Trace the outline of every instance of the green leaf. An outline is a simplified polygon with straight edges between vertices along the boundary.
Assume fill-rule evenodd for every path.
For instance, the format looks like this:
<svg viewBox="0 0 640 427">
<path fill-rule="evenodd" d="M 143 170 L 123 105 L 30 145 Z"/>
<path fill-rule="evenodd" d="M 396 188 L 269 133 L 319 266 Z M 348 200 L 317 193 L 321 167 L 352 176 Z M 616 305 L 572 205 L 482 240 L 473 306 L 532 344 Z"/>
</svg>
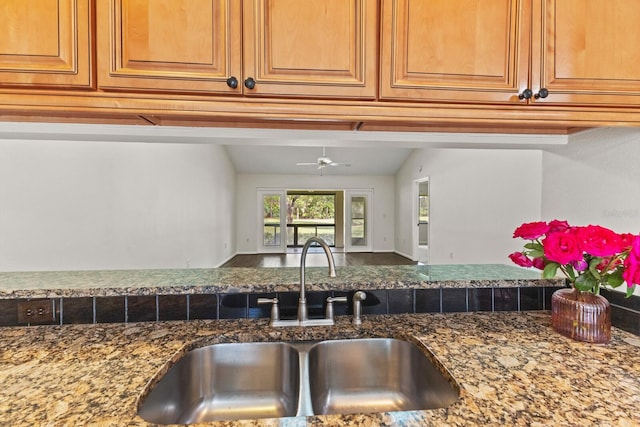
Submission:
<svg viewBox="0 0 640 427">
<path fill-rule="evenodd" d="M 542 277 L 545 279 L 551 279 L 555 277 L 557 273 L 557 269 L 559 268 L 559 264 L 553 262 L 546 265 L 543 271 Z"/>
<path fill-rule="evenodd" d="M 607 276 L 606 277 L 606 283 L 613 288 L 616 288 L 622 285 L 624 282 L 623 275 L 622 277 L 623 269 L 619 268 Z"/>
<path fill-rule="evenodd" d="M 575 271 L 572 266 L 568 265 L 565 268 L 565 270 L 571 282 L 575 282 L 576 278 L 576 276 Z"/>
<path fill-rule="evenodd" d="M 543 257 L 543 253 L 536 251 L 526 251 L 525 253 L 532 259 L 538 258 L 542 258 Z"/>
<path fill-rule="evenodd" d="M 598 280 L 601 278 L 600 273 L 597 269 L 596 267 L 602 262 L 602 258 L 598 257 L 594 257 L 589 261 L 589 265 L 588 267 L 589 271 L 593 276 L 595 278 Z"/>
<path fill-rule="evenodd" d="M 581 290 L 579 291 L 593 292 L 597 286 L 599 282 L 594 276 L 589 273 L 584 273 L 576 278 L 575 285 L 576 289 Z"/>
<path fill-rule="evenodd" d="M 534 258 L 539 258 L 543 256 L 544 254 L 543 246 L 539 243 L 535 243 L 531 242 L 533 243 L 528 243 L 524 245 L 524 248 L 527 249 L 525 252 L 529 257 Z"/>
<path fill-rule="evenodd" d="M 635 286 L 636 286 L 635 284 L 630 287 L 627 288 L 626 297 L 627 298 L 629 298 L 632 294 L 633 296 L 633 294 L 635 290 Z"/>
<path fill-rule="evenodd" d="M 538 250 L 542 251 L 543 249 L 543 245 L 539 243 L 535 242 L 529 242 L 531 243 L 526 243 L 524 246 L 525 248 L 533 250 Z"/>
</svg>

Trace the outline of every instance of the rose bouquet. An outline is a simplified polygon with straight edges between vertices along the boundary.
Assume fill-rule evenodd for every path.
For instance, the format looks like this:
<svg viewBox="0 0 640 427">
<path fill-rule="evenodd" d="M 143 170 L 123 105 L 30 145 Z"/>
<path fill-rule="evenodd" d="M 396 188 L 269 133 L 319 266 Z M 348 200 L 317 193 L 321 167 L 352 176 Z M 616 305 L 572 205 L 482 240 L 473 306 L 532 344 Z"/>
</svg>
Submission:
<svg viewBox="0 0 640 427">
<path fill-rule="evenodd" d="M 565 221 L 554 220 L 547 223 L 542 221 L 525 223 L 514 230 L 513 237 L 529 240 L 524 246 L 523 251 L 510 254 L 510 259 L 516 264 L 523 267 L 534 267 L 543 271 L 543 278 L 554 278 L 559 269 L 576 290 L 598 294 L 601 286 L 616 288 L 627 282 L 627 297 L 632 296 L 636 284 L 640 284 L 640 235 L 626 234 L 619 234 L 607 228 L 596 225 L 580 226 L 571 226 Z"/>
</svg>

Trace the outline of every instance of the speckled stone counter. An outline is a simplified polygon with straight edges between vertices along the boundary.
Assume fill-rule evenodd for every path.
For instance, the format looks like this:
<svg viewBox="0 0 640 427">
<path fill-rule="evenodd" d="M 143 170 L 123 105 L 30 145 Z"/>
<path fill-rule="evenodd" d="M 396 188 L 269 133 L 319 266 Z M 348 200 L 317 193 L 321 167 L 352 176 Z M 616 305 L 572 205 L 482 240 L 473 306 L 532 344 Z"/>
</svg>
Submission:
<svg viewBox="0 0 640 427">
<path fill-rule="evenodd" d="M 269 328 L 266 320 L 201 321 L 0 328 L 0 416 L 4 426 L 75 426 L 90 425 L 113 426 L 142 426 L 149 425 L 136 415 L 138 400 L 150 380 L 168 369 L 170 364 L 191 348 L 219 342 L 320 340 L 329 338 L 394 337 L 415 341 L 426 347 L 451 374 L 461 389 L 460 399 L 449 407 L 436 410 L 273 419 L 205 424 L 224 426 L 476 426 L 640 426 L 640 339 L 614 327 L 612 341 L 605 345 L 593 345 L 570 341 L 551 330 L 548 312 L 494 312 L 377 316 L 365 316 L 363 326 L 355 328 L 348 317 L 338 317 L 335 327 Z"/>
<path fill-rule="evenodd" d="M 163 294 L 167 295 L 221 293 L 261 293 L 280 292 L 297 289 L 299 281 L 299 268 L 237 268 L 203 269 L 134 270 L 36 272 L 0 272 L 0 298 L 40 298 L 145 295 Z M 406 289 L 417 288 L 423 289 L 449 287 L 473 288 L 478 287 L 525 287 L 560 286 L 562 279 L 542 280 L 539 271 L 529 270 L 507 265 L 402 265 L 398 266 L 373 266 L 337 267 L 337 278 L 327 278 L 327 268 L 311 267 L 307 269 L 307 290 Z"/>
</svg>

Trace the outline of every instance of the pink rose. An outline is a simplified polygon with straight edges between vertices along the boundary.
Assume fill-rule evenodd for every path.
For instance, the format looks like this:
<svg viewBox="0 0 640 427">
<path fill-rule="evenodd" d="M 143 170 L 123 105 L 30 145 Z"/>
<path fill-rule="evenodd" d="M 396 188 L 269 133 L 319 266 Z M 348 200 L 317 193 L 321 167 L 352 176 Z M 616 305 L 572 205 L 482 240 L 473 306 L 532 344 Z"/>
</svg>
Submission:
<svg viewBox="0 0 640 427">
<path fill-rule="evenodd" d="M 623 248 L 626 249 L 631 247 L 632 245 L 633 240 L 636 236 L 630 233 L 624 233 L 619 235 L 621 239 L 621 243 Z"/>
<path fill-rule="evenodd" d="M 511 254 L 510 253 L 509 257 L 514 263 L 522 267 L 529 267 L 533 266 L 532 260 L 526 256 L 526 255 L 521 252 L 515 252 Z"/>
<path fill-rule="evenodd" d="M 631 250 L 624 262 L 623 278 L 629 287 L 633 286 L 635 284 L 640 284 L 640 235 L 634 237 L 632 243 Z"/>
<path fill-rule="evenodd" d="M 537 257 L 539 258 L 535 258 L 532 260 L 533 266 L 534 267 L 540 270 L 544 270 L 545 266 L 545 262 L 543 258 L 541 257 Z"/>
<path fill-rule="evenodd" d="M 575 231 L 569 228 L 569 231 L 549 233 L 542 243 L 545 255 L 548 260 L 564 265 L 576 261 L 583 260 L 583 252 L 580 246 L 580 242 Z"/>
<path fill-rule="evenodd" d="M 596 267 L 596 269 L 602 273 L 606 273 L 606 272 L 615 270 L 621 263 L 622 261 L 618 258 L 614 256 L 610 256 L 612 257 L 605 257 Z"/>
<path fill-rule="evenodd" d="M 535 222 L 525 223 L 520 226 L 514 231 L 513 236 L 515 238 L 519 237 L 532 240 L 536 239 L 546 234 L 549 228 L 546 222 L 539 221 Z"/>
<path fill-rule="evenodd" d="M 585 271 L 588 267 L 588 266 L 587 262 L 583 259 L 579 259 L 581 260 L 573 261 L 571 264 L 576 271 L 581 272 Z"/>
<path fill-rule="evenodd" d="M 559 220 L 553 220 L 549 222 L 549 228 L 548 232 L 551 233 L 549 232 L 565 231 L 570 228 L 570 226 L 566 220 L 561 221 Z"/>
<path fill-rule="evenodd" d="M 623 243 L 620 235 L 607 228 L 595 225 L 590 225 L 583 227 L 578 227 L 578 237 L 583 250 L 593 256 L 606 257 L 614 255 L 620 252 L 624 249 Z"/>
</svg>

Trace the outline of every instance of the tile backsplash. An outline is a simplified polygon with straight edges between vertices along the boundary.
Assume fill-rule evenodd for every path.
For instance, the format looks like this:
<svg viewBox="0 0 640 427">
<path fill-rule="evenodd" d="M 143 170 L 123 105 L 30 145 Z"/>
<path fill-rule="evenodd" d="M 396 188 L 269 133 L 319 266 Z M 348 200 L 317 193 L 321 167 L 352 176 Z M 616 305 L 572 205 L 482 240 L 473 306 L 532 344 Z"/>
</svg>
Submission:
<svg viewBox="0 0 640 427">
<path fill-rule="evenodd" d="M 261 297 L 279 298 L 282 318 L 294 318 L 297 310 L 298 292 L 279 292 L 274 293 L 197 294 L 181 295 L 157 295 L 55 298 L 56 320 L 49 324 L 74 324 L 148 322 L 170 320 L 261 318 L 270 316 L 270 305 L 259 305 L 256 300 Z M 451 312 L 550 310 L 551 294 L 559 287 L 496 287 L 492 288 L 383 289 L 366 291 L 367 297 L 363 304 L 363 314 L 445 313 Z M 613 325 L 640 336 L 640 297 L 634 296 L 628 299 L 618 292 L 603 290 L 602 294 L 611 302 Z M 326 291 L 314 291 L 306 293 L 310 316 L 323 317 L 326 298 L 330 296 L 347 296 L 350 302 L 354 292 Z M 0 326 L 21 326 L 17 316 L 20 299 L 0 299 Z M 333 309 L 336 315 L 352 314 L 352 305 L 336 303 Z"/>
<path fill-rule="evenodd" d="M 636 335 L 640 335 L 640 296 L 634 295 L 627 299 L 623 293 L 606 289 L 601 289 L 601 295 L 608 299 L 610 303 L 612 312 L 612 324 L 619 328 L 632 333 Z"/>
</svg>

